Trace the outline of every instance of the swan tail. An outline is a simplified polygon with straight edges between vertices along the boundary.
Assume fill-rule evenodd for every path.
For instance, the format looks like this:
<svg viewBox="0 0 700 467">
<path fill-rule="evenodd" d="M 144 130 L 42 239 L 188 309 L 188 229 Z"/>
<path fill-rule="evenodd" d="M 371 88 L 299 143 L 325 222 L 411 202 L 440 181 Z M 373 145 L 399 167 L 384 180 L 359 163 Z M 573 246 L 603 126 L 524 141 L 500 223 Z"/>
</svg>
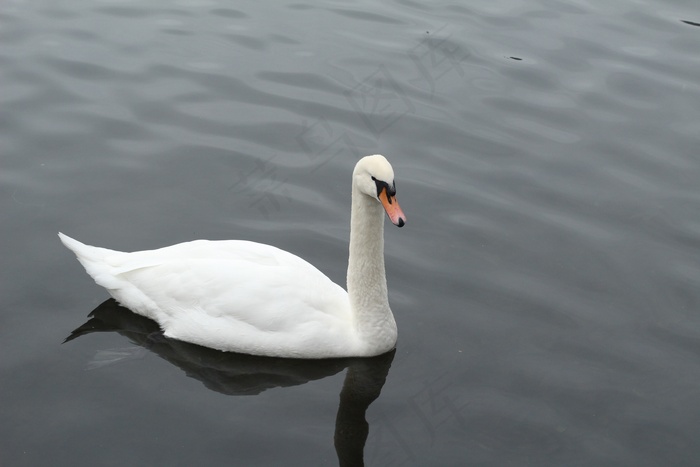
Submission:
<svg viewBox="0 0 700 467">
<path fill-rule="evenodd" d="M 69 249 L 75 253 L 79 261 L 96 262 L 103 261 L 107 257 L 116 254 L 120 254 L 121 252 L 104 248 L 87 245 L 64 234 L 59 231 L 58 235 L 63 244 Z"/>
<path fill-rule="evenodd" d="M 75 254 L 78 260 L 83 266 L 88 274 L 94 279 L 96 283 L 108 289 L 118 288 L 119 284 L 117 283 L 114 271 L 114 261 L 120 256 L 125 255 L 125 253 L 100 247 L 96 247 L 84 244 L 64 234 L 59 232 L 58 235 L 62 243 Z"/>
</svg>

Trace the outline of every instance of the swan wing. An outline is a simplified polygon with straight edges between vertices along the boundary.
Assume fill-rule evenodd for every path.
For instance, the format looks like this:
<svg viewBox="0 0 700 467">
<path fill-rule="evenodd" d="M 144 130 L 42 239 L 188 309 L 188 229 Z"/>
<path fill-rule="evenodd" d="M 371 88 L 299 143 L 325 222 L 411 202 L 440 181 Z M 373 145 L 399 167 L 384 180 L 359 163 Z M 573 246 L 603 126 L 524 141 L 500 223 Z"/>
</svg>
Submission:
<svg viewBox="0 0 700 467">
<path fill-rule="evenodd" d="M 74 250 L 90 275 L 123 305 L 158 322 L 167 336 L 220 350 L 275 356 L 294 356 L 305 358 L 334 355 L 335 349 L 340 353 L 355 345 L 352 320 L 346 292 L 312 265 L 297 256 L 272 246 L 246 241 L 214 241 L 198 240 L 155 250 L 127 253 L 98 249 L 98 260 L 90 260 L 89 255 Z"/>
</svg>

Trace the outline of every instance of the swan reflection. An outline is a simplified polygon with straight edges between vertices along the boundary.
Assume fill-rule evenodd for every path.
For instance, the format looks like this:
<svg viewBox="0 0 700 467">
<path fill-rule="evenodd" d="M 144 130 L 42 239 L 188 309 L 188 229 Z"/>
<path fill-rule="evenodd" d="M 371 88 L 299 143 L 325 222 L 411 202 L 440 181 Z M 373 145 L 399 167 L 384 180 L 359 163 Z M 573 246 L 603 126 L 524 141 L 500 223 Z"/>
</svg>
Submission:
<svg viewBox="0 0 700 467">
<path fill-rule="evenodd" d="M 287 359 L 252 356 L 218 351 L 167 338 L 161 333 L 158 325 L 153 321 L 135 314 L 120 305 L 112 298 L 101 304 L 89 314 L 89 320 L 72 332 L 65 342 L 93 332 L 117 332 L 138 345 L 136 354 L 152 352 L 180 368 L 190 377 L 199 380 L 209 389 L 226 395 L 256 395 L 270 388 L 295 386 L 336 374 L 344 369 L 348 369 L 341 392 L 334 437 L 336 450 L 341 466 L 363 466 L 363 450 L 368 434 L 369 428 L 365 418 L 366 409 L 380 394 L 394 357 L 394 351 L 372 358 L 356 358 L 313 360 Z M 91 366 L 96 367 L 122 359 L 127 355 L 133 356 L 135 352 L 113 353 L 103 354 Z"/>
</svg>

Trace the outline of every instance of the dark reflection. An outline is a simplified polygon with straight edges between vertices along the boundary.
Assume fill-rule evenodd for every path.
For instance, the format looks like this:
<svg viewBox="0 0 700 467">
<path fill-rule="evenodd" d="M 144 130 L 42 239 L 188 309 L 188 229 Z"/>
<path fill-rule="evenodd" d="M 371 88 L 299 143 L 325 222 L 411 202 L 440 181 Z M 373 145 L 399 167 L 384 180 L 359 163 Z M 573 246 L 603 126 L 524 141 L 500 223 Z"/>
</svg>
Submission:
<svg viewBox="0 0 700 467">
<path fill-rule="evenodd" d="M 89 314 L 89 320 L 72 332 L 64 343 L 91 332 L 116 332 L 126 337 L 134 343 L 154 353 L 184 370 L 187 375 L 200 381 L 210 390 L 229 395 L 256 395 L 270 388 L 295 386 L 336 374 L 344 369 L 348 369 L 341 393 L 335 428 L 335 446 L 341 466 L 363 466 L 363 450 L 368 434 L 369 428 L 365 418 L 366 409 L 380 394 L 393 360 L 395 351 L 373 358 L 310 360 L 259 357 L 214 350 L 165 337 L 156 322 L 140 316 L 121 306 L 112 298 L 101 304 Z"/>
<path fill-rule="evenodd" d="M 686 20 L 680 20 L 684 23 L 689 25 L 696 26 L 700 27 L 700 23 L 695 22 Z"/>
</svg>

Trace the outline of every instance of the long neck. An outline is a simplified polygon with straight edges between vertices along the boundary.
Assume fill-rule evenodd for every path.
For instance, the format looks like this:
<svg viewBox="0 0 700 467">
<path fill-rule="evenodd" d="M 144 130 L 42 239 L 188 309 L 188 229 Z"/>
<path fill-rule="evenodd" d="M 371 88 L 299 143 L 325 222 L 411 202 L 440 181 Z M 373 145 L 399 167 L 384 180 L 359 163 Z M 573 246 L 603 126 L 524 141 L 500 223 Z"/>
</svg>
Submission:
<svg viewBox="0 0 700 467">
<path fill-rule="evenodd" d="M 355 325 L 359 335 L 368 343 L 374 343 L 378 346 L 390 346 L 383 351 L 393 348 L 396 338 L 396 325 L 389 306 L 384 261 L 384 241 L 383 237 L 384 213 L 380 204 L 375 200 L 361 193 L 353 186 L 352 198 L 351 227 L 347 281 L 350 304 L 355 320 Z"/>
</svg>

